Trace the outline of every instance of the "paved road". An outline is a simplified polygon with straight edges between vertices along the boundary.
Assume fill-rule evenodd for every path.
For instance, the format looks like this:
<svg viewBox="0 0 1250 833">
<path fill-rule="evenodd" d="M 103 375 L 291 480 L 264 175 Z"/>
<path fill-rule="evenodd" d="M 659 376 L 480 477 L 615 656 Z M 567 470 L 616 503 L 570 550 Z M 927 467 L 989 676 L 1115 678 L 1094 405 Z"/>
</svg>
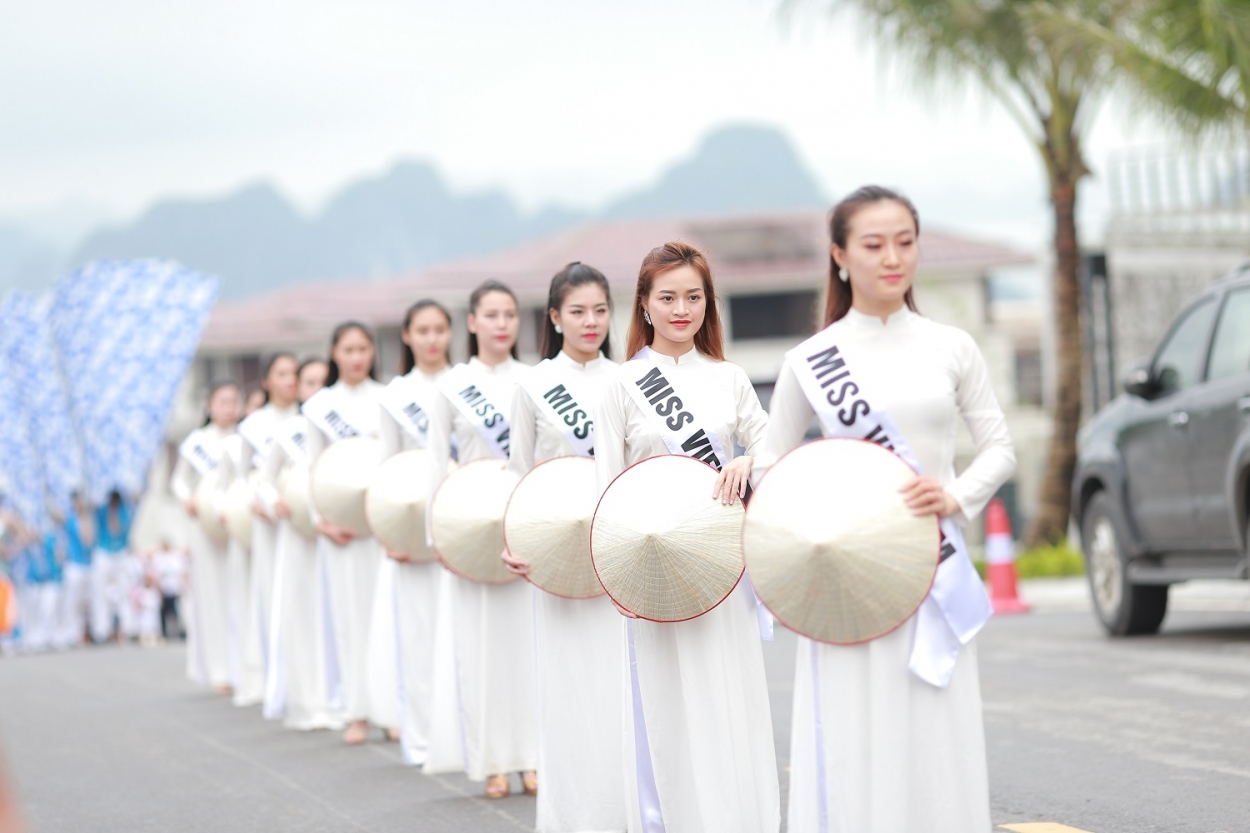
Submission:
<svg viewBox="0 0 1250 833">
<path fill-rule="evenodd" d="M 480 787 L 460 777 L 426 777 L 400 765 L 396 746 L 380 742 L 345 749 L 331 733 L 290 733 L 260 719 L 256 709 L 239 710 L 183 681 L 181 649 L 124 647 L 0 660 L 0 741 L 26 817 L 34 831 L 484 831 L 528 831 L 533 823 L 534 801 L 520 796 L 493 803 L 480 798 Z M 1083 612 L 1042 613 L 991 622 L 980 643 L 995 823 L 1054 822 L 1094 833 L 1239 833 L 1250 830 L 1250 611 L 1242 609 L 1171 614 L 1161 637 L 1109 642 Z M 783 634 L 766 648 L 783 788 L 786 784 L 793 640 Z"/>
</svg>

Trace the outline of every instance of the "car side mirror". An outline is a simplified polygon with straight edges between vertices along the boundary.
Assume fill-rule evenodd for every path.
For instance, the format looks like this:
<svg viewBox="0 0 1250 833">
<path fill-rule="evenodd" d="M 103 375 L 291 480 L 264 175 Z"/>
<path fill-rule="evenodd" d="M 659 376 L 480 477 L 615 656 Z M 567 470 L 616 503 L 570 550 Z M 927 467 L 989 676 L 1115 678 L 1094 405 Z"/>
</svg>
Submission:
<svg viewBox="0 0 1250 833">
<path fill-rule="evenodd" d="M 1157 381 L 1152 375 L 1150 365 L 1146 363 L 1141 363 L 1132 367 L 1125 376 L 1123 388 L 1127 394 L 1144 399 L 1151 399 L 1158 391 Z"/>
</svg>

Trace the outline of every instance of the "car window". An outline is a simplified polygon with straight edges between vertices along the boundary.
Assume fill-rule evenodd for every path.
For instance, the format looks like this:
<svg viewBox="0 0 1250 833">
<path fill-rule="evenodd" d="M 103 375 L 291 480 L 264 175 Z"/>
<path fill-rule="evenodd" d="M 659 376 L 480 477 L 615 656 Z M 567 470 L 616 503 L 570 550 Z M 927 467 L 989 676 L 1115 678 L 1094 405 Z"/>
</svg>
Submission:
<svg viewBox="0 0 1250 833">
<path fill-rule="evenodd" d="M 1166 394 L 1185 389 L 1200 381 L 1206 357 L 1206 350 L 1216 309 L 1215 298 L 1208 298 L 1189 310 L 1175 327 L 1157 356 L 1154 366 L 1154 373 L 1159 385 L 1160 393 Z"/>
<path fill-rule="evenodd" d="M 1229 293 L 1220 316 L 1212 346 L 1207 378 L 1214 380 L 1250 371 L 1250 288 L 1242 288 Z"/>
</svg>

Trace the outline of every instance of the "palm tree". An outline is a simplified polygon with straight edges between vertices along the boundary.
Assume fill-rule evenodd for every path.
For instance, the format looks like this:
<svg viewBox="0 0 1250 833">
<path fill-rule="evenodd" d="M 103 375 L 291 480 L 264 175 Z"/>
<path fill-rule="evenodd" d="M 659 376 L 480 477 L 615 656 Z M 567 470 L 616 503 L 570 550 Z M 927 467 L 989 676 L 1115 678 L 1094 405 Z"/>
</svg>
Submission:
<svg viewBox="0 0 1250 833">
<path fill-rule="evenodd" d="M 825 0 L 833 10 L 854 10 L 880 43 L 905 61 L 921 83 L 974 82 L 1000 102 L 1036 147 L 1046 172 L 1053 218 L 1056 393 L 1052 434 L 1038 508 L 1025 534 L 1026 545 L 1058 540 L 1067 532 L 1082 401 L 1083 353 L 1080 302 L 1080 249 L 1076 220 L 1078 186 L 1090 173 L 1082 148 L 1097 105 L 1115 87 L 1126 88 L 1157 111 L 1183 106 L 1186 115 L 1175 120 L 1196 129 L 1227 118 L 1230 106 L 1244 107 L 1246 87 L 1228 82 L 1229 72 L 1241 80 L 1250 76 L 1240 71 L 1249 54 L 1244 39 L 1248 3 L 1225 0 L 857 0 Z M 802 0 L 782 0 L 790 6 Z"/>
<path fill-rule="evenodd" d="M 1243 129 L 1250 126 L 1250 3 L 1245 0 L 1118 0 L 1114 14 L 1097 20 L 1079 15 L 1079 10 L 1057 3 L 1042 4 L 1035 16 L 1039 29 L 1074 48 L 1101 52 L 1109 59 L 1127 92 L 1154 113 L 1192 137 L 1223 128 Z"/>
</svg>

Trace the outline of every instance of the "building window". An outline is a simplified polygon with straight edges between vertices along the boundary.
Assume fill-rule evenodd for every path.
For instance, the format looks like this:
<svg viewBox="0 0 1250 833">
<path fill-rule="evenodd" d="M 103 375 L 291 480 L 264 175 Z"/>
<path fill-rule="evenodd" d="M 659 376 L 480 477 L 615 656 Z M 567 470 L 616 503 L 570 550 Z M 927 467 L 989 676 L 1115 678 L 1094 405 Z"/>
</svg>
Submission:
<svg viewBox="0 0 1250 833">
<path fill-rule="evenodd" d="M 1018 404 L 1039 406 L 1043 406 L 1043 379 L 1041 350 L 1034 348 L 1024 348 L 1016 350 L 1015 357 L 1016 395 Z"/>
<path fill-rule="evenodd" d="M 735 296 L 728 299 L 733 339 L 737 341 L 759 339 L 782 338 L 810 335 L 816 329 L 816 309 L 818 293 L 814 291 Z"/>
</svg>

